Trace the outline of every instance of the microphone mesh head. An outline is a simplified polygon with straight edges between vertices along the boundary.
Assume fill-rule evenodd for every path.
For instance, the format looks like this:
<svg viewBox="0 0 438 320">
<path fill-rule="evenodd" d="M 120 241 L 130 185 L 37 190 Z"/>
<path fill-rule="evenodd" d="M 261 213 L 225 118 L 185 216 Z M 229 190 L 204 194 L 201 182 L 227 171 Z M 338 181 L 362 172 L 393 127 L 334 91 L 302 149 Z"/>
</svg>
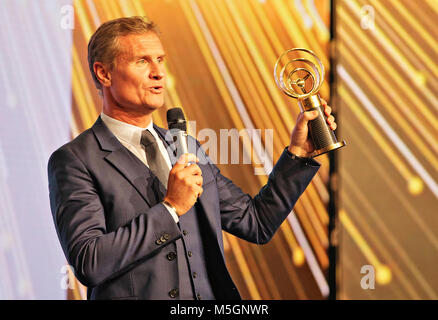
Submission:
<svg viewBox="0 0 438 320">
<path fill-rule="evenodd" d="M 169 130 L 176 129 L 184 131 L 187 131 L 187 127 L 186 122 L 184 115 L 184 114 L 181 108 L 175 107 L 177 108 L 172 108 L 167 111 L 167 116 L 168 128 Z"/>
</svg>

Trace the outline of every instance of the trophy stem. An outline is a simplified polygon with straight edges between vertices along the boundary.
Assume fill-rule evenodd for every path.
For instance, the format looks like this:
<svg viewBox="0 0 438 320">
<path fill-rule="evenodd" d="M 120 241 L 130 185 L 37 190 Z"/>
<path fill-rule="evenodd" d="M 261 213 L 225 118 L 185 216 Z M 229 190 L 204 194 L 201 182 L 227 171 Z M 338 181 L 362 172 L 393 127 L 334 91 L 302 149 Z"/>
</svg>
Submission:
<svg viewBox="0 0 438 320">
<path fill-rule="evenodd" d="M 346 145 L 345 141 L 338 142 L 334 133 L 330 128 L 327 122 L 327 118 L 324 112 L 321 100 L 318 94 L 315 94 L 303 99 L 297 101 L 302 112 L 307 111 L 312 111 L 314 110 L 318 111 L 318 116 L 316 119 L 309 121 L 308 125 L 310 136 L 315 148 L 315 150 L 311 157 L 314 157 L 325 153 L 342 147 Z"/>
<path fill-rule="evenodd" d="M 309 111 L 311 111 L 319 109 L 322 105 L 321 99 L 320 98 L 318 94 L 314 94 L 304 99 L 299 99 L 298 102 L 300 108 L 302 112 Z"/>
</svg>

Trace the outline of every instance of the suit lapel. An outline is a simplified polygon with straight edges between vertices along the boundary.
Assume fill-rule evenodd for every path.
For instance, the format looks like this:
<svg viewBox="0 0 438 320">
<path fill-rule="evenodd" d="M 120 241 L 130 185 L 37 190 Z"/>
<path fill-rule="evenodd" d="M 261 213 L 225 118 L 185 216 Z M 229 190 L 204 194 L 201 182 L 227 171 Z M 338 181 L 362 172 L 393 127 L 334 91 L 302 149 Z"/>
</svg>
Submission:
<svg viewBox="0 0 438 320">
<path fill-rule="evenodd" d="M 148 204 L 151 207 L 157 203 L 154 188 L 159 188 L 163 195 L 167 192 L 161 183 L 154 187 L 154 181 L 157 181 L 148 167 L 144 165 L 141 161 L 120 143 L 119 141 L 105 125 L 99 116 L 92 129 L 100 145 L 101 149 L 110 152 L 103 158 L 110 163 L 128 180 L 144 199 Z M 218 235 L 221 231 L 221 228 L 216 221 L 215 216 L 217 213 L 216 207 L 211 205 L 208 201 L 204 193 L 198 200 L 203 209 L 206 214 L 207 221 L 210 228 L 218 243 L 220 243 Z M 164 143 L 168 152 L 173 166 L 176 161 L 176 149 L 171 135 L 166 133 L 169 131 L 159 127 L 154 124 L 154 128 Z M 203 173 L 207 170 L 209 170 L 208 165 L 199 164 Z"/>
<path fill-rule="evenodd" d="M 109 152 L 104 158 L 116 168 L 133 186 L 140 194 L 148 204 L 149 206 L 153 206 L 157 201 L 152 187 L 155 179 L 148 167 L 143 164 L 140 160 L 121 144 L 118 140 L 106 126 L 99 116 L 92 129 L 100 145 L 101 149 Z"/>
<path fill-rule="evenodd" d="M 136 156 L 126 149 L 105 125 L 99 116 L 92 129 L 99 144 L 102 150 L 110 152 L 104 158 L 116 168 L 133 186 L 139 193 L 147 203 L 151 207 L 157 203 L 154 188 L 159 188 L 162 193 L 167 193 L 164 187 L 160 182 L 158 186 L 154 186 L 154 181 L 159 181 L 153 175 L 149 168 L 142 163 Z M 203 194 L 198 200 L 199 205 L 201 205 L 204 211 L 208 225 L 216 239 L 219 244 L 222 236 L 217 234 L 221 232 L 220 224 L 217 223 L 215 217 L 218 209 L 208 201 L 206 194 Z M 176 162 L 176 149 L 171 135 L 165 133 L 169 131 L 159 127 L 154 124 L 154 128 L 164 143 L 168 152 L 172 165 Z M 207 164 L 200 164 L 199 166 L 203 173 L 209 169 Z"/>
<path fill-rule="evenodd" d="M 206 194 L 202 194 L 200 198 L 199 196 L 198 202 L 202 207 L 206 215 L 207 221 L 212 232 L 216 237 L 216 238 L 219 243 L 219 239 L 217 233 L 221 231 L 221 227 L 216 222 L 215 216 L 217 213 L 215 210 L 215 206 L 212 206 L 209 202 Z M 169 133 L 169 131 L 159 127 L 154 124 L 154 128 L 162 139 L 165 144 L 167 150 L 169 155 L 170 159 L 175 159 L 172 163 L 173 166 L 176 161 L 175 156 L 176 152 L 176 148 L 173 141 L 172 137 Z M 202 165 L 204 164 L 198 164 L 205 177 L 204 172 L 209 169 L 208 164 Z M 198 145 L 199 149 L 201 147 Z M 200 155 L 202 154 L 196 152 Z"/>
</svg>

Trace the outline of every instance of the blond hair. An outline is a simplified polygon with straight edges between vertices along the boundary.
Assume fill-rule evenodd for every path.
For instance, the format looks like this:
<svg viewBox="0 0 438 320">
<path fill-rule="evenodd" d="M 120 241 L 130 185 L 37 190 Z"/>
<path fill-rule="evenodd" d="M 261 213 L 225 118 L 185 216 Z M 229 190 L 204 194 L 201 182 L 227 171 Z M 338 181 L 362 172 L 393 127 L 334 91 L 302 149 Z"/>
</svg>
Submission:
<svg viewBox="0 0 438 320">
<path fill-rule="evenodd" d="M 121 51 L 118 45 L 118 37 L 124 36 L 130 34 L 143 34 L 151 31 L 159 34 L 158 28 L 154 22 L 150 21 L 145 17 L 139 16 L 134 16 L 130 17 L 124 17 L 108 21 L 102 24 L 95 32 L 90 39 L 88 45 L 88 62 L 90 71 L 95 84 L 98 90 L 102 91 L 102 86 L 97 77 L 94 71 L 94 62 L 100 62 L 109 65 L 110 71 L 114 66 L 115 60 Z"/>
</svg>

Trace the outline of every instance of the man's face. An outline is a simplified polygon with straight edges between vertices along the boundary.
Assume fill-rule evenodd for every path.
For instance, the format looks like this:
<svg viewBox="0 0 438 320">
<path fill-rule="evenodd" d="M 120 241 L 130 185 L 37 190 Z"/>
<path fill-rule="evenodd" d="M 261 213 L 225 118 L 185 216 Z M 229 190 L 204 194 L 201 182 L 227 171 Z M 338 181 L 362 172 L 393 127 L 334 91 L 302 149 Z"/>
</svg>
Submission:
<svg viewBox="0 0 438 320">
<path fill-rule="evenodd" d="M 165 54 L 160 40 L 156 33 L 151 31 L 147 33 L 139 35 L 135 34 L 127 35 L 119 38 L 119 44 L 120 52 L 115 61 L 115 65 L 111 73 L 111 85 L 109 89 L 114 100 L 118 107 L 122 108 L 130 112 L 142 114 L 148 114 L 160 107 L 164 104 L 164 93 L 165 77 L 164 58 Z"/>
</svg>

